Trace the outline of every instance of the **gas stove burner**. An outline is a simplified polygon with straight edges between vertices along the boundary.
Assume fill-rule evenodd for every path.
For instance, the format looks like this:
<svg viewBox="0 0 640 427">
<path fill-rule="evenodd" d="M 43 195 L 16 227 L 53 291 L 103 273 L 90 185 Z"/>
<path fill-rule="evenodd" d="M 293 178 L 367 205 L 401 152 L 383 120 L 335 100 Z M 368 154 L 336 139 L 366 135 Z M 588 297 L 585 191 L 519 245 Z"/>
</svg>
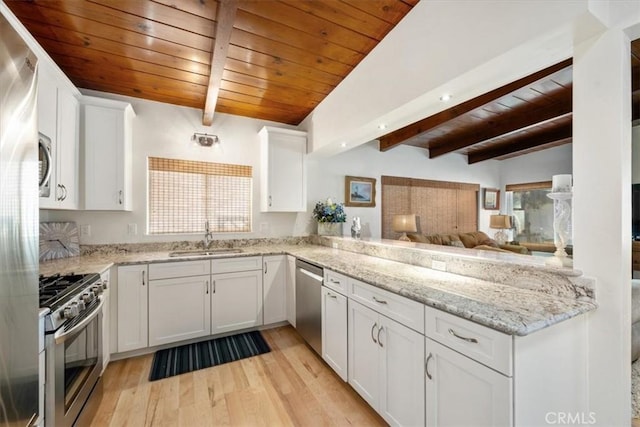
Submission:
<svg viewBox="0 0 640 427">
<path fill-rule="evenodd" d="M 51 309 L 52 311 L 80 293 L 86 288 L 100 280 L 100 275 L 96 274 L 71 274 L 69 275 L 58 275 L 46 277 L 41 276 L 39 282 L 39 291 L 40 307 L 46 307 Z"/>
</svg>

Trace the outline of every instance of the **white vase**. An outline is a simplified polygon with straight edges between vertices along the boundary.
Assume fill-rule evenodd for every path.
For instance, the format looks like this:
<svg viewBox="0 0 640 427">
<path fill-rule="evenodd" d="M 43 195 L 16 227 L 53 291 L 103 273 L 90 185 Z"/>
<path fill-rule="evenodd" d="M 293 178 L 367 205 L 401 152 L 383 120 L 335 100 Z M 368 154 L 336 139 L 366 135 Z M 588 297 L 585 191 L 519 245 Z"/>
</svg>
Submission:
<svg viewBox="0 0 640 427">
<path fill-rule="evenodd" d="M 318 235 L 327 236 L 343 236 L 343 223 L 319 222 L 318 225 Z"/>
</svg>

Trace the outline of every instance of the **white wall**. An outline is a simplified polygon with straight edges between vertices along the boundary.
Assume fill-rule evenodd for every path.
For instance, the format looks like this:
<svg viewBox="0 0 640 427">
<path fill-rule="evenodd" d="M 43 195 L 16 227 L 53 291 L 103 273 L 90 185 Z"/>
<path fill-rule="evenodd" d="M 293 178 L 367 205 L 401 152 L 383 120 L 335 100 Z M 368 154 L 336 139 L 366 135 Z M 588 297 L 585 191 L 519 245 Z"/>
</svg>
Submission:
<svg viewBox="0 0 640 427">
<path fill-rule="evenodd" d="M 480 184 L 483 187 L 498 187 L 500 172 L 499 161 L 489 161 L 468 165 L 466 156 L 453 153 L 433 159 L 429 159 L 427 150 L 411 146 L 400 146 L 386 152 L 379 152 L 377 140 L 346 151 L 329 158 L 319 158 L 309 162 L 309 178 L 308 203 L 310 212 L 316 202 L 330 197 L 335 201 L 345 201 L 344 175 L 376 178 L 376 208 L 363 208 L 345 207 L 348 217 L 343 233 L 350 235 L 350 224 L 353 217 L 360 216 L 363 228 L 363 237 L 380 237 L 381 231 L 380 207 L 381 199 L 381 186 L 380 179 L 382 175 L 396 176 Z M 479 209 L 479 228 L 484 231 L 488 231 L 489 215 L 497 212 Z M 309 232 L 315 232 L 314 224 L 310 224 Z"/>
<path fill-rule="evenodd" d="M 566 144 L 561 146 L 552 148 L 505 160 L 500 162 L 500 188 L 503 189 L 508 184 L 515 184 L 531 182 L 550 181 L 555 174 L 572 174 L 572 144 Z"/>
<path fill-rule="evenodd" d="M 146 235 L 147 157 L 153 156 L 248 165 L 253 166 L 253 232 L 246 234 L 218 234 L 215 238 L 248 238 L 298 235 L 304 231 L 304 226 L 296 228 L 296 213 L 260 213 L 259 190 L 260 163 L 258 131 L 265 125 L 285 126 L 270 122 L 216 113 L 212 127 L 202 127 L 202 112 L 196 109 L 176 106 L 141 99 L 85 90 L 86 94 L 122 100 L 130 102 L 136 112 L 133 135 L 133 210 L 129 212 L 67 211 L 41 211 L 41 221 L 76 221 L 79 225 L 91 225 L 91 236 L 81 236 L 80 243 L 85 244 L 187 240 L 201 240 L 204 235 L 184 235 L 156 236 Z M 217 134 L 222 142 L 222 151 L 201 147 L 190 140 L 194 132 Z M 137 235 L 127 235 L 128 224 L 135 224 L 138 230 Z"/>
</svg>

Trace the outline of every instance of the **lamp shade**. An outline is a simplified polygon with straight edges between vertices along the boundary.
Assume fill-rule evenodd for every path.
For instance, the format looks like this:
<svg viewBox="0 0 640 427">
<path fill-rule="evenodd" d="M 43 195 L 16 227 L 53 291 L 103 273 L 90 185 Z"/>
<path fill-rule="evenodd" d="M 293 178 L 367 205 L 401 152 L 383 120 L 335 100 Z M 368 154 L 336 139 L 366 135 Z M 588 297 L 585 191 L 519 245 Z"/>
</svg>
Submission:
<svg viewBox="0 0 640 427">
<path fill-rule="evenodd" d="M 508 215 L 491 215 L 490 218 L 490 228 L 499 229 L 510 229 L 511 227 L 511 217 Z"/>
<path fill-rule="evenodd" d="M 417 232 L 416 215 L 414 214 L 410 214 L 406 215 L 394 215 L 392 219 L 392 227 L 393 231 L 401 233 L 412 232 Z"/>
</svg>

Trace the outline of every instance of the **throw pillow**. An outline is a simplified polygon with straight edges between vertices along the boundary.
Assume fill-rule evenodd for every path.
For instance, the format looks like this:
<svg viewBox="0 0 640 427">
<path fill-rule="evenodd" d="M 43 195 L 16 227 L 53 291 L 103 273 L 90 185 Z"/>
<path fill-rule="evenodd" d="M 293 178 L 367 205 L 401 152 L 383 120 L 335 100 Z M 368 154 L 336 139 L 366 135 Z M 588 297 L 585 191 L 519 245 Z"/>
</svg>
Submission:
<svg viewBox="0 0 640 427">
<path fill-rule="evenodd" d="M 459 240 L 452 240 L 447 244 L 450 246 L 454 247 L 465 248 L 464 244 Z"/>
<path fill-rule="evenodd" d="M 499 246 L 495 240 L 491 239 L 487 239 L 487 240 L 482 241 L 478 244 L 480 245 L 484 245 L 493 247 L 498 248 Z"/>
</svg>

